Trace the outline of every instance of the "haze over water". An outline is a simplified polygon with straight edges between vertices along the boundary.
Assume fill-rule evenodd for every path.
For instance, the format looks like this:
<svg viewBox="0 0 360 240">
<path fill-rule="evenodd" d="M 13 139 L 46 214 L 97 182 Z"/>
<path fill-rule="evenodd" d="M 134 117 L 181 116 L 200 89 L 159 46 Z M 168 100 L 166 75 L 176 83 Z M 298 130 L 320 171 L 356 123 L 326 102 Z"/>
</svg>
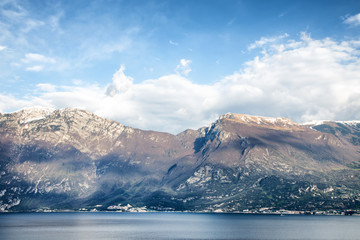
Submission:
<svg viewBox="0 0 360 240">
<path fill-rule="evenodd" d="M 359 239 L 360 233 L 360 216 L 309 216 L 291 215 L 287 216 L 271 215 L 212 214 L 208 213 L 201 214 L 185 213 L 98 213 L 12 213 L 0 215 L 0 239 L 12 240 L 17 239 L 40 240 L 44 239 L 48 240 L 97 239 Z"/>
</svg>

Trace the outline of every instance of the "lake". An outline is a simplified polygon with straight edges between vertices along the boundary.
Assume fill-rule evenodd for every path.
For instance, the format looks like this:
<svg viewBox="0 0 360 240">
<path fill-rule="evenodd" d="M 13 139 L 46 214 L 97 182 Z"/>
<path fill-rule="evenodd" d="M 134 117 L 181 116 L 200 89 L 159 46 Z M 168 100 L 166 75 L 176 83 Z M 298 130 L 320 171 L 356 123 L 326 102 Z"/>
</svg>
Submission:
<svg viewBox="0 0 360 240">
<path fill-rule="evenodd" d="M 254 215 L 232 214 L 206 213 L 129 213 L 103 212 L 88 212 L 86 213 L 6 213 L 0 214 L 0 239 L 7 240 L 17 239 L 40 240 L 79 240 L 84 239 L 88 240 L 95 239 L 328 239 L 360 239 L 360 216 L 321 216 L 289 215 L 285 216 L 275 215 Z"/>
</svg>

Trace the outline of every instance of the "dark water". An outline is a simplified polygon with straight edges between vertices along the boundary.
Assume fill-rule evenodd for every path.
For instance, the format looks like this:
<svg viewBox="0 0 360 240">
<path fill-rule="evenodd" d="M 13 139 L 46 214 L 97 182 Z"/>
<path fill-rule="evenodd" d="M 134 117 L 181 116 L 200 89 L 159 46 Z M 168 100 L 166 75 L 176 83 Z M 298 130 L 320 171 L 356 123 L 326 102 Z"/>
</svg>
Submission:
<svg viewBox="0 0 360 240">
<path fill-rule="evenodd" d="M 167 213 L 98 213 L 24 213 L 0 214 L 0 239 L 57 240 L 124 239 L 360 239 L 360 216 L 302 216 L 298 215 L 290 216 L 258 215 L 220 214 Z"/>
</svg>

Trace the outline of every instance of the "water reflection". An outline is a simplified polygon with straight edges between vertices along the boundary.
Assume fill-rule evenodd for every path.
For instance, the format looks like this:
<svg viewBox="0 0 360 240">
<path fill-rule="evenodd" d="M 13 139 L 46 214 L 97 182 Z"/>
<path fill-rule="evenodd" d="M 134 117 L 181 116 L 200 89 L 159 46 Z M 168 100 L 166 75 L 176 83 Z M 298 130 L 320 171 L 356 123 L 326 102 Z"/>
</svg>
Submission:
<svg viewBox="0 0 360 240">
<path fill-rule="evenodd" d="M 342 216 L 286 216 L 223 214 L 164 213 L 27 213 L 25 214 L 0 214 L 0 239 L 34 239 L 79 240 L 84 239 L 88 240 L 95 239 L 358 239 L 360 235 L 360 217 L 354 216 L 350 217 Z"/>
</svg>

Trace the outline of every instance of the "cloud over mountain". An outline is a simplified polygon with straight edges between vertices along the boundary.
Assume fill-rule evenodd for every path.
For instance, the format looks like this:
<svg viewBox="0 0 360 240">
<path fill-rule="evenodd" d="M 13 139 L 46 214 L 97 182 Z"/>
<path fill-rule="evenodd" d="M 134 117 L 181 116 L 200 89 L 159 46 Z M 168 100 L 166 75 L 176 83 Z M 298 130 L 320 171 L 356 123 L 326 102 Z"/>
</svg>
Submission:
<svg viewBox="0 0 360 240">
<path fill-rule="evenodd" d="M 276 41 L 264 41 L 265 38 L 254 43 L 254 47 L 261 43 L 262 53 L 250 61 L 246 62 L 243 68 L 237 72 L 227 76 L 212 84 L 202 84 L 189 80 L 186 76 L 191 71 L 190 60 L 182 59 L 175 70 L 179 75 L 171 74 L 142 81 L 136 81 L 125 73 L 124 65 L 114 74 L 112 83 L 106 86 L 93 85 L 55 86 L 44 88 L 44 83 L 36 90 L 37 94 L 24 99 L 20 99 L 13 96 L 1 96 L 0 111 L 11 111 L 21 107 L 36 105 L 45 105 L 57 108 L 68 107 L 76 107 L 86 109 L 108 118 L 136 127 L 177 133 L 187 128 L 196 128 L 209 123 L 223 113 L 232 112 L 268 116 L 284 116 L 300 122 L 316 119 L 345 120 L 360 119 L 360 114 L 356 109 L 360 109 L 360 67 L 359 50 L 360 42 L 351 40 L 338 42 L 329 38 L 317 40 L 304 33 L 297 39 L 291 39 L 286 35 L 275 37 Z"/>
<path fill-rule="evenodd" d="M 113 97 L 115 95 L 124 92 L 128 91 L 131 87 L 133 82 L 133 79 L 130 77 L 125 75 L 124 70 L 125 72 L 125 66 L 122 65 L 118 71 L 114 74 L 113 79 L 113 83 L 108 86 L 106 91 L 106 95 Z"/>
</svg>

